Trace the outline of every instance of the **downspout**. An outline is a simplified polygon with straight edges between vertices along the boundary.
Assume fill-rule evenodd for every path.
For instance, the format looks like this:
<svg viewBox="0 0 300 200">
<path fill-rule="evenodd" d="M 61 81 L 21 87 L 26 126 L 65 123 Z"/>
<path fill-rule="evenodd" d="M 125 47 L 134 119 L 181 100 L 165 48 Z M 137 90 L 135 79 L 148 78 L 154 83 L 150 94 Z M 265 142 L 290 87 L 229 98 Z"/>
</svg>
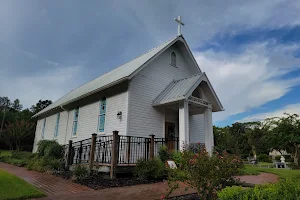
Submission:
<svg viewBox="0 0 300 200">
<path fill-rule="evenodd" d="M 69 111 L 67 111 L 61 104 L 60 108 L 63 110 L 68 112 L 67 122 L 65 134 L 64 145 L 66 145 L 66 140 L 68 127 L 69 117 Z"/>
</svg>

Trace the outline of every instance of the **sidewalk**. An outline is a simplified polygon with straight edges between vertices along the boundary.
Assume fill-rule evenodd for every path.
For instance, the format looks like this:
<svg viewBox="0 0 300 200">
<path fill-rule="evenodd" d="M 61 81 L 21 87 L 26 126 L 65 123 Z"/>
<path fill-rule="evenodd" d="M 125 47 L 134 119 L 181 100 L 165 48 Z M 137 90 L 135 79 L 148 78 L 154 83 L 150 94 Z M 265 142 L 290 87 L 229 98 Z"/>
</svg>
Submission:
<svg viewBox="0 0 300 200">
<path fill-rule="evenodd" d="M 70 180 L 66 180 L 55 176 L 50 174 L 37 172 L 35 171 L 30 171 L 24 168 L 0 162 L 0 168 L 5 170 L 10 173 L 15 175 L 21 178 L 35 186 L 45 193 L 48 197 L 50 197 L 58 195 L 69 195 L 74 194 L 85 191 L 91 191 L 93 190 L 89 188 L 75 183 Z"/>
<path fill-rule="evenodd" d="M 41 199 L 54 200 L 75 200 L 84 199 L 111 200 L 109 199 L 118 200 L 141 200 L 139 199 L 147 200 L 160 199 L 161 195 L 165 194 L 168 187 L 167 182 L 163 182 L 151 184 L 147 184 L 132 186 L 114 188 L 110 188 L 99 190 L 94 190 L 84 186 L 75 183 L 69 180 L 66 180 L 49 174 L 32 171 L 27 170 L 27 169 L 0 162 L 0 168 L 4 169 L 10 173 L 20 177 L 32 184 L 47 194 L 47 197 Z M 180 184 L 181 188 L 173 192 L 172 196 L 182 195 L 196 192 L 194 190 L 190 189 L 186 192 L 184 184 Z"/>
</svg>

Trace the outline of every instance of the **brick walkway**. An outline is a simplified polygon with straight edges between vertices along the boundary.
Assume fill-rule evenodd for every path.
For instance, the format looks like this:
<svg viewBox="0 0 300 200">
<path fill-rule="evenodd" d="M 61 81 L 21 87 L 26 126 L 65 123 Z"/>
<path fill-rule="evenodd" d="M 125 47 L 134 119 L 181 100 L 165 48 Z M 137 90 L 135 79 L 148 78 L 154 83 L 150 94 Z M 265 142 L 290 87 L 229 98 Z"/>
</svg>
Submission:
<svg viewBox="0 0 300 200">
<path fill-rule="evenodd" d="M 49 174 L 26 170 L 25 168 L 19 167 L 4 163 L 0 162 L 0 167 L 10 173 L 22 178 L 26 181 L 32 184 L 38 188 L 45 193 L 48 197 L 52 197 L 58 195 L 64 195 L 66 196 L 74 194 L 85 191 L 93 191 L 87 187 L 77 184 L 69 180 L 66 180 Z"/>
<path fill-rule="evenodd" d="M 43 200 L 80 200 L 84 199 L 95 200 L 142 200 L 140 199 L 147 200 L 157 200 L 161 199 L 161 195 L 165 194 L 168 187 L 167 182 L 159 182 L 161 183 L 147 184 L 132 186 L 113 188 L 102 189 L 100 190 L 96 190 L 89 192 L 83 192 L 67 196 L 65 195 L 44 198 Z M 171 196 L 175 196 L 187 194 L 197 192 L 194 190 L 190 189 L 186 192 L 183 183 L 179 189 L 173 192 Z"/>
<path fill-rule="evenodd" d="M 0 163 L 0 168 L 4 169 L 9 172 L 18 176 L 31 183 L 46 193 L 47 197 L 42 200 L 66 200 L 97 199 L 104 200 L 108 199 L 119 200 L 137 200 L 141 199 L 146 200 L 160 199 L 161 195 L 165 194 L 168 187 L 166 182 L 151 184 L 140 185 L 124 187 L 114 188 L 110 188 L 99 190 L 93 190 L 81 185 L 72 182 L 72 181 L 63 179 L 49 174 L 36 172 L 34 171 L 29 171 L 24 168 L 18 167 L 4 163 Z M 254 184 L 258 184 L 273 183 L 278 181 L 278 176 L 273 174 L 266 173 L 262 173 L 258 175 L 242 176 L 238 176 L 240 181 L 249 183 Z M 180 189 L 173 192 L 172 196 L 182 195 L 197 192 L 194 190 L 190 189 L 186 192 L 184 184 L 180 184 Z"/>
<path fill-rule="evenodd" d="M 63 179 L 49 174 L 26 170 L 26 169 L 21 167 L 17 167 L 12 165 L 0 162 L 0 168 L 4 169 L 10 173 L 22 178 L 28 182 L 34 185 L 41 190 L 47 194 L 47 198 L 41 198 L 44 200 L 66 200 L 97 199 L 104 200 L 108 199 L 119 200 L 137 200 L 141 199 L 146 200 L 160 199 L 161 195 L 165 194 L 168 187 L 167 183 L 163 182 L 152 184 L 148 184 L 132 186 L 115 188 L 110 188 L 99 190 L 93 190 L 81 185 L 72 182 L 72 181 Z M 181 185 L 180 189 L 176 190 L 172 195 L 173 196 L 182 195 L 192 193 L 196 191 L 191 189 L 185 192 L 185 187 L 182 183 Z"/>
<path fill-rule="evenodd" d="M 258 175 L 249 175 L 239 176 L 235 177 L 237 178 L 242 182 L 244 182 L 252 184 L 259 184 L 274 183 L 278 181 L 279 179 L 278 175 L 273 174 L 269 173 L 261 173 Z"/>
</svg>

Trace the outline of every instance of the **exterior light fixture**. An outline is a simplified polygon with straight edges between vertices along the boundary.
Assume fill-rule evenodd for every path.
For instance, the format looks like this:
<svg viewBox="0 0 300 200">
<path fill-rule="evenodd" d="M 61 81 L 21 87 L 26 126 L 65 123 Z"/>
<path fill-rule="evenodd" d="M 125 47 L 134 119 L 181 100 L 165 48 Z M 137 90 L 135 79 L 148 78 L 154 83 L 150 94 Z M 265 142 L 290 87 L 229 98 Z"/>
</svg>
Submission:
<svg viewBox="0 0 300 200">
<path fill-rule="evenodd" d="M 118 111 L 117 116 L 118 119 L 121 119 L 122 117 L 122 111 Z"/>
</svg>

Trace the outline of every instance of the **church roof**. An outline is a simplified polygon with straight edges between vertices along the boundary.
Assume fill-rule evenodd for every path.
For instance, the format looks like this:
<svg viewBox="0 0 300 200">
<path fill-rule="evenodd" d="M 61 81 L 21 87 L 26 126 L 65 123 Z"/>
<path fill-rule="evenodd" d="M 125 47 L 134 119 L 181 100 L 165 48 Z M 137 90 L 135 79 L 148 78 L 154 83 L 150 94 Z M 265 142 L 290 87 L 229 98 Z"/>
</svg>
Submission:
<svg viewBox="0 0 300 200">
<path fill-rule="evenodd" d="M 207 82 L 210 92 L 213 96 L 213 99 L 214 111 L 222 111 L 223 109 L 222 105 L 218 98 L 209 81 L 205 73 L 204 71 L 204 73 L 200 73 L 187 78 L 177 80 L 173 80 L 154 100 L 152 104 L 153 106 L 157 106 L 176 102 L 187 99 L 198 86 L 202 81 L 203 81 Z"/>
<path fill-rule="evenodd" d="M 165 49 L 175 43 L 178 39 L 182 39 L 184 41 L 183 37 L 181 35 L 175 37 L 170 40 L 165 42 L 158 46 L 143 54 L 129 62 L 124 64 L 117 68 L 79 87 L 71 91 L 67 94 L 50 105 L 32 117 L 36 117 L 46 112 L 73 102 L 100 91 L 107 88 L 115 85 L 126 80 L 131 79 L 133 75 L 149 62 L 157 55 L 161 53 Z"/>
<path fill-rule="evenodd" d="M 188 94 L 192 87 L 196 84 L 199 79 L 203 74 L 204 73 L 202 73 L 190 77 L 178 80 L 174 80 L 157 96 L 153 102 L 153 106 L 160 105 L 168 103 L 186 99 L 189 95 Z"/>
</svg>

